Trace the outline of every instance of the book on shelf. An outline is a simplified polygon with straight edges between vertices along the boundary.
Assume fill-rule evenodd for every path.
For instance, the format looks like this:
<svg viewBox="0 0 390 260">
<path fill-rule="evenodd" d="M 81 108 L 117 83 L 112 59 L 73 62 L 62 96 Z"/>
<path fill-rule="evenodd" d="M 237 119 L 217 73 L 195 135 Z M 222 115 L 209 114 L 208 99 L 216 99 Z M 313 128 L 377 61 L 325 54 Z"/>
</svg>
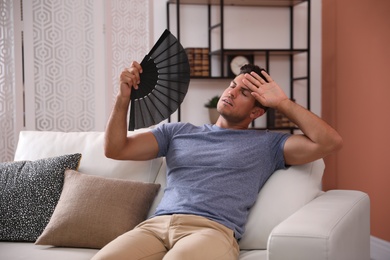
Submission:
<svg viewBox="0 0 390 260">
<path fill-rule="evenodd" d="M 267 112 L 267 127 L 272 128 L 292 128 L 297 126 L 292 122 L 282 113 L 277 110 L 270 108 L 269 108 Z M 294 102 L 296 101 L 294 100 L 293 100 Z"/>
<path fill-rule="evenodd" d="M 185 50 L 187 54 L 190 66 L 190 76 L 197 77 L 207 77 L 210 75 L 209 56 L 209 49 L 207 48 L 186 48 Z"/>
</svg>

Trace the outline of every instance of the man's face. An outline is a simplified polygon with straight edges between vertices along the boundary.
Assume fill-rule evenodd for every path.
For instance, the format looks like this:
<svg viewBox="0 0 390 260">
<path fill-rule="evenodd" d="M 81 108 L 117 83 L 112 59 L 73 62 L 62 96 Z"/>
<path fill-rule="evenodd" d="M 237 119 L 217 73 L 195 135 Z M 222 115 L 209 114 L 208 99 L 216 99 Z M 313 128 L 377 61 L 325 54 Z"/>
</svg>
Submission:
<svg viewBox="0 0 390 260">
<path fill-rule="evenodd" d="M 217 108 L 218 112 L 227 120 L 233 122 L 240 122 L 247 119 L 253 120 L 253 118 L 251 119 L 251 115 L 254 108 L 255 100 L 250 91 L 243 83 L 244 75 L 242 74 L 236 77 L 230 84 L 228 88 L 224 91 L 218 103 Z"/>
</svg>

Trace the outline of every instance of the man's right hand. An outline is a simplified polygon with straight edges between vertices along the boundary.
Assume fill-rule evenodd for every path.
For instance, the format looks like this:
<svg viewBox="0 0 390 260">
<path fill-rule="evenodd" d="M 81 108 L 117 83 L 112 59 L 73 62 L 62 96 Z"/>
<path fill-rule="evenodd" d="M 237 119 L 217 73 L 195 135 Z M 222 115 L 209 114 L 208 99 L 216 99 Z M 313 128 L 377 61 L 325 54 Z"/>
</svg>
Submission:
<svg viewBox="0 0 390 260">
<path fill-rule="evenodd" d="M 140 82 L 140 73 L 142 73 L 142 69 L 141 65 L 137 62 L 133 61 L 130 66 L 130 67 L 123 70 L 120 76 L 120 84 L 119 95 L 124 98 L 130 98 L 132 88 L 134 87 L 134 89 L 138 89 L 138 85 Z"/>
<path fill-rule="evenodd" d="M 122 71 L 120 77 L 120 87 L 118 95 L 107 125 L 105 133 L 105 144 L 104 149 L 105 155 L 109 158 L 120 160 L 149 160 L 157 157 L 158 151 L 158 144 L 156 139 L 151 131 L 136 133 L 128 136 L 127 127 L 127 121 L 128 109 L 132 89 L 138 89 L 138 85 L 140 82 L 140 73 L 142 73 L 142 68 L 138 62 L 133 61 L 130 66 Z"/>
</svg>

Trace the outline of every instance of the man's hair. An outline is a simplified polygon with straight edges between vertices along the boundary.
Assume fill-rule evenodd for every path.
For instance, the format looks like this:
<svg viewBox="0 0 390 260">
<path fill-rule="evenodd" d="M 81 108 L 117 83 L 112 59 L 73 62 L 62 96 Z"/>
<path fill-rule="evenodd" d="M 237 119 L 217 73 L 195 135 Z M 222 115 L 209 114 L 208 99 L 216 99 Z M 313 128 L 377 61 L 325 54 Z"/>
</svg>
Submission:
<svg viewBox="0 0 390 260">
<path fill-rule="evenodd" d="M 243 74 L 252 72 L 253 71 L 256 73 L 263 79 L 267 82 L 269 81 L 265 78 L 265 77 L 261 72 L 261 71 L 265 71 L 268 73 L 265 69 L 253 64 L 244 64 L 240 69 L 240 73 L 238 74 Z M 264 106 L 259 102 L 256 99 L 255 104 L 255 106 L 262 108 L 266 112 L 268 109 L 268 107 Z"/>
</svg>

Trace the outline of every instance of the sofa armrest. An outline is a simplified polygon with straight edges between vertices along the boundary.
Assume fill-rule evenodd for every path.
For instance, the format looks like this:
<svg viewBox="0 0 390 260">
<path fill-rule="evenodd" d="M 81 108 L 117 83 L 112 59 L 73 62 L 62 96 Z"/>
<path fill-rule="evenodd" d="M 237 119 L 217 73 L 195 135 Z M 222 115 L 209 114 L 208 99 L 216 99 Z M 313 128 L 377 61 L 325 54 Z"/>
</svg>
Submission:
<svg viewBox="0 0 390 260">
<path fill-rule="evenodd" d="M 273 229 L 268 240 L 268 260 L 282 260 L 286 259 L 293 260 L 326 260 L 346 260 L 350 259 L 359 260 L 366 260 L 370 259 L 370 203 L 368 195 L 360 191 L 344 190 L 333 190 L 324 193 L 303 207 Z"/>
</svg>

